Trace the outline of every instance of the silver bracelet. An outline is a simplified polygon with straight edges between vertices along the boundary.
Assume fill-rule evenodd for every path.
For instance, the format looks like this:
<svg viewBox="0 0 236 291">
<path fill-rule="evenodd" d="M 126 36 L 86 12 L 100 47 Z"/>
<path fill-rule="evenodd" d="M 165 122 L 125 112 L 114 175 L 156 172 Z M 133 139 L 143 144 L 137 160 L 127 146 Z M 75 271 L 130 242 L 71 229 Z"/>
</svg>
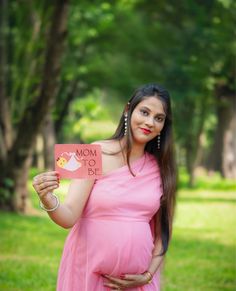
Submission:
<svg viewBox="0 0 236 291">
<path fill-rule="evenodd" d="M 41 200 L 39 201 L 39 205 L 41 208 L 42 209 L 45 211 L 50 212 L 54 211 L 58 208 L 60 204 L 60 200 L 59 199 L 54 193 L 49 193 L 56 198 L 56 203 L 55 207 L 49 209 L 44 206 Z"/>
</svg>

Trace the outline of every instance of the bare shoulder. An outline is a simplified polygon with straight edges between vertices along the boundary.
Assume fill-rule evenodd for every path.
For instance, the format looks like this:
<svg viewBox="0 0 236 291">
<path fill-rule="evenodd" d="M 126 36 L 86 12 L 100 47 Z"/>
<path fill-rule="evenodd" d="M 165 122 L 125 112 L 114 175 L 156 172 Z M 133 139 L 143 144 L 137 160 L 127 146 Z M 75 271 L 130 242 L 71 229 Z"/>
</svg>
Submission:
<svg viewBox="0 0 236 291">
<path fill-rule="evenodd" d="M 101 141 L 96 141 L 91 144 L 96 144 L 100 145 L 103 153 L 106 154 L 106 153 L 108 154 L 112 154 L 120 150 L 119 142 L 116 140 L 99 140 Z"/>
<path fill-rule="evenodd" d="M 98 141 L 91 143 L 93 144 L 97 144 L 101 145 L 102 154 L 103 174 L 106 174 L 111 171 L 122 166 L 124 163 L 122 154 L 120 144 L 118 140 L 100 140 L 102 141 Z"/>
</svg>

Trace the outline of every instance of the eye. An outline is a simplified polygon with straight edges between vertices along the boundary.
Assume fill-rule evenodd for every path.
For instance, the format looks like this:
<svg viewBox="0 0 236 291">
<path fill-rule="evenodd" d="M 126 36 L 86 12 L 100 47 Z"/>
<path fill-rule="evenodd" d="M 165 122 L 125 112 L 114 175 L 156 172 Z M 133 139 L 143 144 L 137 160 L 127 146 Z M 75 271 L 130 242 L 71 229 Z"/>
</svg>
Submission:
<svg viewBox="0 0 236 291">
<path fill-rule="evenodd" d="M 148 116 L 148 111 L 144 109 L 140 109 L 141 114 L 145 116 Z"/>
<path fill-rule="evenodd" d="M 157 117 L 159 116 L 155 117 L 155 120 L 158 122 L 164 122 L 164 118 L 162 117 Z"/>
</svg>

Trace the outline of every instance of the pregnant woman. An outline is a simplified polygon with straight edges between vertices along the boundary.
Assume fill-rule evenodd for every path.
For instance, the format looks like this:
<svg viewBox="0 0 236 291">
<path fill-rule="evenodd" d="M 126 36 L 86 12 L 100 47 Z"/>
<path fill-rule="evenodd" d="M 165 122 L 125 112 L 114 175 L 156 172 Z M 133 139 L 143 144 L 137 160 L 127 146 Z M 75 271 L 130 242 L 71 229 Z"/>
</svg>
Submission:
<svg viewBox="0 0 236 291">
<path fill-rule="evenodd" d="M 96 180 L 80 179 L 72 180 L 64 203 L 60 204 L 56 195 L 51 192 L 59 187 L 59 178 L 57 172 L 48 172 L 37 175 L 34 179 L 33 185 L 38 194 L 41 201 L 42 208 L 47 211 L 52 221 L 65 228 L 72 228 L 66 240 L 58 274 L 57 291 L 106 291 L 110 290 L 147 291 L 155 291 L 160 290 L 160 268 L 171 238 L 176 192 L 176 171 L 173 151 L 171 106 L 168 91 L 156 84 L 148 84 L 136 90 L 125 107 L 115 134 L 108 140 L 96 142 L 101 145 L 102 151 L 103 175 Z"/>
</svg>

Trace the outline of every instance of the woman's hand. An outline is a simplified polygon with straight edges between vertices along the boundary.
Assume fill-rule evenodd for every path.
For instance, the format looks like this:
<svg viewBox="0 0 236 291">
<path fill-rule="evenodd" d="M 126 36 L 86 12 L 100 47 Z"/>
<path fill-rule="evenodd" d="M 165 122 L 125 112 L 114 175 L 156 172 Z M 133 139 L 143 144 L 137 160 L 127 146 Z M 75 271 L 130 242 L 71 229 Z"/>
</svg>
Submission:
<svg viewBox="0 0 236 291">
<path fill-rule="evenodd" d="M 49 197 L 48 198 L 48 194 L 54 190 L 59 187 L 60 179 L 59 181 L 59 176 L 58 172 L 54 171 L 50 172 L 45 172 L 38 175 L 33 178 L 33 182 L 32 184 L 40 199 L 44 205 L 47 205 L 52 196 L 50 193 Z"/>
<path fill-rule="evenodd" d="M 114 277 L 107 275 L 101 275 L 108 280 L 108 281 L 104 283 L 104 286 L 111 288 L 111 290 L 126 290 L 124 289 L 135 287 L 142 286 L 148 283 L 149 279 L 150 279 L 148 275 L 144 273 L 142 274 L 130 274 L 124 275 L 119 278 Z"/>
</svg>

